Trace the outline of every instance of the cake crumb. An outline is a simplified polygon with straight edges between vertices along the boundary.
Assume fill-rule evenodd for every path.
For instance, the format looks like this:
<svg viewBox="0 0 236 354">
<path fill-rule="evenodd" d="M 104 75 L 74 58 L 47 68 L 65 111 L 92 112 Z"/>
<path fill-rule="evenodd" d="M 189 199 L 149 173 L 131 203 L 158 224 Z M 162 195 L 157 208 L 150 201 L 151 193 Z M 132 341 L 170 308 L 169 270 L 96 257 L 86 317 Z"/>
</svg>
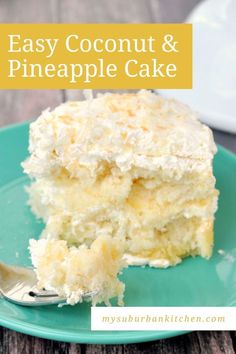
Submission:
<svg viewBox="0 0 236 354">
<path fill-rule="evenodd" d="M 228 252 L 228 253 L 224 250 L 223 249 L 219 249 L 217 252 L 219 253 L 217 254 L 224 256 L 224 259 L 228 261 L 233 263 L 234 261 L 235 263 L 236 258 L 235 260 L 235 256 L 234 256 Z"/>
</svg>

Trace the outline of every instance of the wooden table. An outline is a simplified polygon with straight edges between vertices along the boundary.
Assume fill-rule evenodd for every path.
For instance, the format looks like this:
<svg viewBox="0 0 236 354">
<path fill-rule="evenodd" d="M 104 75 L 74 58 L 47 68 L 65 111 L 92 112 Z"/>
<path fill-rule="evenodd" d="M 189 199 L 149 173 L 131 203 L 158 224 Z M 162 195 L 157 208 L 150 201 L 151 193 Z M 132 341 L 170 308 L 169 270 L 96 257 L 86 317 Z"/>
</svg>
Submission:
<svg viewBox="0 0 236 354">
<path fill-rule="evenodd" d="M 70 23 L 115 22 L 119 23 L 160 22 L 181 22 L 199 0 L 97 0 L 0 0 L 0 22 L 5 23 L 34 23 L 38 22 L 55 23 Z M 196 332 L 167 340 L 131 345 L 117 345 L 113 346 L 69 344 L 36 338 L 14 332 L 0 327 L 0 354 L 19 354 L 68 353 L 72 354 L 77 353 L 85 354 L 105 353 L 116 354 L 143 353 L 147 354 L 158 353 L 175 353 L 179 354 L 186 353 L 210 353 L 214 354 L 221 353 L 231 354 L 236 352 L 236 332 Z M 46 107 L 53 107 L 68 99 L 79 99 L 81 91 L 59 90 L 50 91 L 34 90 L 26 90 L 10 91 L 0 91 L 0 125 L 4 125 L 31 119 L 38 116 L 42 109 Z M 215 140 L 236 153 L 236 136 L 215 131 Z"/>
</svg>

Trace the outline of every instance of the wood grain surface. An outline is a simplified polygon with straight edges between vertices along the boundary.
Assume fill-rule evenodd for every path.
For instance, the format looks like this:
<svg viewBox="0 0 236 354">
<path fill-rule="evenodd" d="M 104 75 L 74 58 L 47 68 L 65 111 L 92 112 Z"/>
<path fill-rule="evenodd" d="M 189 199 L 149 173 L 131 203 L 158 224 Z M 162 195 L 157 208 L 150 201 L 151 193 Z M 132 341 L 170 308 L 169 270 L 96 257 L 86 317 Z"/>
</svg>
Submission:
<svg viewBox="0 0 236 354">
<path fill-rule="evenodd" d="M 90 23 L 115 22 L 119 23 L 160 22 L 182 22 L 199 0 L 68 0 L 0 0 L 0 22 L 6 23 Z M 150 354 L 154 353 L 173 354 L 205 353 L 214 354 L 223 353 L 230 354 L 236 352 L 236 332 L 196 332 L 169 339 L 146 343 L 130 345 L 84 345 L 64 343 L 40 339 L 22 334 L 0 327 L 0 354 L 40 354 L 63 353 L 74 354 L 78 353 L 85 354 L 137 354 L 141 353 Z M 0 126 L 31 119 L 36 118 L 45 107 L 53 107 L 68 99 L 77 99 L 81 97 L 81 90 L 0 90 Z M 235 135 L 215 131 L 215 140 L 236 153 L 236 140 Z"/>
</svg>

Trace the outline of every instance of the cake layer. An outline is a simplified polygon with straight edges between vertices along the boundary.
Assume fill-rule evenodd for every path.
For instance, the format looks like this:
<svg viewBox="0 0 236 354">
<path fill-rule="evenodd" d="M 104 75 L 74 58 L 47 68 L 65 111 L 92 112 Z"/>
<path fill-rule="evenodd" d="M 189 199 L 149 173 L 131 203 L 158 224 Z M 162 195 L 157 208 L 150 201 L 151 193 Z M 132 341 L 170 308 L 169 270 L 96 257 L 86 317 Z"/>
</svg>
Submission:
<svg viewBox="0 0 236 354">
<path fill-rule="evenodd" d="M 217 199 L 217 194 L 212 185 L 207 183 L 194 186 L 190 183 L 176 185 L 165 183 L 148 190 L 143 183 L 135 183 L 127 188 L 126 184 L 119 186 L 118 190 L 111 188 L 107 188 L 107 197 L 104 189 L 103 193 L 97 188 L 82 189 L 78 181 L 69 181 L 39 180 L 30 187 L 30 203 L 35 214 L 44 219 L 46 226 L 42 236 L 52 240 L 65 239 L 71 245 L 91 244 L 99 235 L 109 235 L 115 239 L 125 240 L 125 252 L 136 257 L 146 258 L 146 264 L 154 265 L 158 258 L 166 260 L 169 265 L 176 264 L 183 257 L 188 255 L 199 254 L 205 257 L 209 257 L 211 253 L 212 239 L 213 235 L 212 230 L 209 243 L 209 233 L 213 223 L 213 215 L 216 209 Z M 207 252 L 201 244 L 208 244 Z"/>
<path fill-rule="evenodd" d="M 214 178 L 202 175 L 192 177 L 183 181 L 160 183 L 159 179 L 145 180 L 132 180 L 127 173 L 120 179 L 115 176 L 104 179 L 88 187 L 84 187 L 77 179 L 71 180 L 67 178 L 59 179 L 42 179 L 32 184 L 29 190 L 31 207 L 36 215 L 44 220 L 46 227 L 44 235 L 53 239 L 64 238 L 71 244 L 79 245 L 84 243 L 88 245 L 100 234 L 108 234 L 114 237 L 119 237 L 136 242 L 136 234 L 140 235 L 140 238 L 146 239 L 155 238 L 155 230 L 162 230 L 167 225 L 180 217 L 189 218 L 193 217 L 202 218 L 211 218 L 216 210 L 217 198 L 217 193 L 214 188 Z M 125 250 L 129 253 L 129 247 Z"/>
<path fill-rule="evenodd" d="M 68 246 L 66 241 L 62 240 L 50 240 L 42 239 L 38 241 L 34 240 L 30 240 L 30 250 L 33 264 L 37 275 L 39 288 L 43 288 L 54 291 L 61 296 L 66 298 L 68 303 L 73 305 L 84 300 L 83 294 L 93 291 L 92 301 L 93 305 L 103 302 L 108 305 L 111 298 L 117 297 L 119 306 L 123 304 L 124 284 L 118 280 L 117 276 L 126 263 L 122 259 L 123 252 L 122 243 L 108 237 L 98 237 L 92 244 L 90 248 L 83 246 L 77 248 Z"/>
<path fill-rule="evenodd" d="M 129 172 L 123 173 L 110 172 L 110 174 L 99 178 L 93 183 L 89 184 L 85 184 L 79 179 L 72 179 L 65 176 L 53 178 L 39 178 L 31 185 L 31 198 L 38 199 L 32 202 L 33 206 L 38 204 L 38 209 L 42 209 L 42 212 L 35 210 L 39 216 L 45 220 L 57 209 L 67 214 L 78 213 L 83 213 L 92 208 L 93 209 L 97 207 L 105 208 L 111 205 L 118 208 L 122 207 L 134 209 L 145 212 L 145 210 L 156 210 L 156 218 L 159 214 L 162 219 L 164 214 L 168 217 L 183 211 L 186 207 L 186 203 L 189 203 L 191 208 L 191 202 L 198 201 L 210 198 L 216 194 L 215 189 L 215 179 L 213 175 L 207 172 L 199 174 L 197 173 L 185 174 L 181 179 L 167 178 L 159 172 L 155 176 L 149 177 L 133 177 Z M 43 208 L 40 208 L 41 203 Z"/>
</svg>

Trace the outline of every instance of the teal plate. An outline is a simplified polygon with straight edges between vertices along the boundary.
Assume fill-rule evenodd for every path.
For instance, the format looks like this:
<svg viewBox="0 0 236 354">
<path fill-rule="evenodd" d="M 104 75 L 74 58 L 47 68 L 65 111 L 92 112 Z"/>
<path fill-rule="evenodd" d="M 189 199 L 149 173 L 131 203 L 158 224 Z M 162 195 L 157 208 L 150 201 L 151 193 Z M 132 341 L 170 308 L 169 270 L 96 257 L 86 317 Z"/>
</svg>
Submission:
<svg viewBox="0 0 236 354">
<path fill-rule="evenodd" d="M 236 247 L 236 157 L 220 146 L 214 162 L 214 169 L 217 180 L 217 187 L 220 191 L 219 209 L 216 216 L 214 253 L 209 262 L 199 257 L 186 259 L 176 267 L 165 269 L 159 269 L 132 267 L 125 270 L 121 279 L 126 283 L 125 302 L 126 306 L 236 306 L 236 298 Z M 23 174 L 20 164 L 27 156 L 28 136 L 28 123 L 5 128 L 0 131 L 0 260 L 9 264 L 28 266 L 30 262 L 28 250 L 28 238 L 38 237 L 44 225 L 37 222 L 27 206 L 27 196 L 24 189 L 29 181 Z M 171 337 L 184 333 L 179 331 L 126 331 L 108 332 L 90 330 L 90 304 L 80 304 L 73 307 L 67 306 L 60 308 L 55 306 L 36 308 L 19 307 L 0 298 L 0 325 L 31 335 L 55 340 L 84 343 L 111 344 L 141 342 Z M 219 249 L 225 250 L 223 255 L 218 253 Z"/>
</svg>

